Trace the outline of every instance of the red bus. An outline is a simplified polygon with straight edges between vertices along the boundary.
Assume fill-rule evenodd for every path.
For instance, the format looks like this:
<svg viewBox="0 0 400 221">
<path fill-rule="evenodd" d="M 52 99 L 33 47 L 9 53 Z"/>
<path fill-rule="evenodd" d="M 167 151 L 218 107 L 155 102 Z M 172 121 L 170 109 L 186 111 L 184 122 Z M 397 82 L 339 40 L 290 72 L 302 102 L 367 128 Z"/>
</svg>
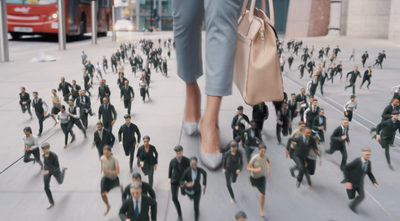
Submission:
<svg viewBox="0 0 400 221">
<path fill-rule="evenodd" d="M 7 6 L 7 13 L 8 31 L 14 39 L 18 39 L 23 35 L 45 35 L 58 34 L 58 23 L 57 0 L 6 0 Z M 92 31 L 91 0 L 64 0 L 65 16 L 65 28 L 67 36 L 83 36 L 84 34 Z M 96 0 L 97 4 L 98 36 L 106 36 L 108 30 L 111 30 L 112 24 L 112 8 L 113 0 Z"/>
</svg>

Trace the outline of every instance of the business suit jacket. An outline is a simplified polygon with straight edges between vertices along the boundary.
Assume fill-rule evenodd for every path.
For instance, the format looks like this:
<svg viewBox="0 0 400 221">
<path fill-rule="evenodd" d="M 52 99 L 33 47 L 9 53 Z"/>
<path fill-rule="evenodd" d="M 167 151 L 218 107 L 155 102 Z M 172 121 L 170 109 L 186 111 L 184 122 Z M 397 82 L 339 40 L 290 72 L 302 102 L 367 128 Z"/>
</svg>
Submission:
<svg viewBox="0 0 400 221">
<path fill-rule="evenodd" d="M 100 85 L 98 89 L 99 96 L 101 100 L 102 103 L 102 99 L 105 97 L 110 97 L 111 93 L 110 89 L 109 89 L 108 85 Z M 106 95 L 107 94 L 109 95 Z"/>
<path fill-rule="evenodd" d="M 391 140 L 392 138 L 395 134 L 396 130 L 399 130 L 400 133 L 400 122 L 398 119 L 395 123 L 394 128 L 393 125 L 392 119 L 387 119 L 389 120 L 386 120 L 377 125 L 377 133 L 380 134 L 382 140 Z"/>
<path fill-rule="evenodd" d="M 357 79 L 357 76 L 361 77 L 361 75 L 359 71 L 352 71 L 348 73 L 346 77 L 347 79 L 350 74 L 351 76 L 351 77 L 349 81 L 355 83 Z"/>
<path fill-rule="evenodd" d="M 312 124 L 312 130 L 317 131 L 319 136 L 320 136 L 322 142 L 323 141 L 325 140 L 324 134 L 325 136 L 326 128 L 327 128 L 326 125 L 326 118 L 325 116 L 316 116 L 313 121 Z M 321 126 L 325 127 L 324 128 L 323 130 L 320 130 L 317 128 Z M 320 123 L 319 118 L 321 117 L 322 119 L 322 123 Z"/>
<path fill-rule="evenodd" d="M 295 98 L 295 100 L 289 99 L 288 102 L 288 108 L 291 112 L 291 116 L 293 119 L 296 115 L 297 117 L 297 111 L 296 111 L 298 107 L 297 108 L 298 104 L 298 102 Z"/>
<path fill-rule="evenodd" d="M 121 78 L 119 77 L 118 77 L 117 82 L 117 83 L 119 86 L 120 89 L 123 85 L 124 87 L 124 83 L 127 79 L 124 77 L 123 77 L 121 82 Z"/>
<path fill-rule="evenodd" d="M 131 144 L 136 143 L 136 139 L 135 134 L 137 135 L 137 139 L 139 142 L 141 138 L 141 134 L 136 124 L 130 123 L 130 129 L 128 134 L 128 127 L 126 123 L 120 127 L 118 134 L 119 142 L 123 141 L 124 144 Z M 123 135 L 123 137 L 121 140 L 121 135 Z"/>
<path fill-rule="evenodd" d="M 150 145 L 150 151 L 149 149 L 150 155 L 150 159 L 148 163 L 152 165 L 154 165 L 158 164 L 158 153 L 156 149 L 153 145 Z M 141 161 L 144 161 L 144 157 L 145 149 L 144 145 L 142 145 L 138 148 L 137 157 L 137 163 L 139 167 Z"/>
<path fill-rule="evenodd" d="M 342 126 L 340 126 L 335 129 L 330 138 L 331 140 L 330 144 L 331 148 L 332 149 L 341 150 L 339 149 L 345 148 L 345 142 L 350 142 L 348 131 L 349 131 L 347 127 L 346 130 L 346 134 L 347 138 L 344 140 L 341 139 L 341 138 L 343 134 L 343 130 Z"/>
<path fill-rule="evenodd" d="M 325 71 L 325 78 L 322 73 L 322 71 L 320 75 L 319 73 L 318 82 L 319 80 L 321 86 L 322 85 L 324 84 L 326 79 L 328 76 L 328 75 Z"/>
<path fill-rule="evenodd" d="M 142 195 L 141 205 L 141 209 L 139 217 L 137 218 L 135 214 L 135 210 L 133 202 L 132 197 L 130 197 L 126 200 L 124 202 L 120 209 L 119 213 L 119 217 L 120 217 L 122 221 L 124 221 L 129 218 L 132 221 L 148 221 L 150 220 L 149 213 L 149 206 L 151 209 L 151 219 L 152 221 L 156 221 L 157 219 L 157 202 L 153 199 L 149 197 Z"/>
<path fill-rule="evenodd" d="M 370 79 L 372 76 L 372 70 L 370 71 L 368 68 L 364 73 L 363 79 Z M 369 75 L 369 74 L 371 71 L 371 75 Z"/>
<path fill-rule="evenodd" d="M 236 114 L 232 121 L 231 126 L 232 130 L 233 128 L 233 132 L 237 137 L 237 135 L 241 135 L 244 129 L 245 129 L 245 125 L 244 125 L 241 123 L 238 124 L 238 122 L 239 116 L 237 115 Z M 243 114 L 242 116 L 244 120 L 248 123 L 250 123 L 249 118 L 248 119 L 247 115 Z M 236 128 L 234 127 L 239 126 L 239 130 L 234 129 Z"/>
<path fill-rule="evenodd" d="M 302 136 L 289 138 L 289 141 L 287 142 L 292 142 L 290 141 L 296 142 L 296 144 L 294 150 L 290 148 L 290 145 L 287 145 L 287 150 L 291 152 L 291 153 L 290 157 L 292 158 L 296 156 L 300 158 L 305 159 L 308 155 L 310 148 L 315 148 L 313 149 L 318 150 L 318 148 L 315 140 L 312 136 L 309 138 L 308 145 L 305 145 L 304 140 L 303 134 Z"/>
<path fill-rule="evenodd" d="M 192 188 L 187 187 L 187 183 L 192 182 L 192 177 L 191 173 L 192 171 L 191 166 L 184 171 L 184 172 L 181 178 L 180 183 L 186 189 L 190 191 L 191 190 L 193 190 L 195 192 L 201 191 L 201 183 L 200 185 L 201 177 L 201 173 L 203 176 L 203 186 L 206 186 L 207 184 L 207 172 L 201 168 L 199 167 L 197 167 L 197 177 Z M 186 180 L 186 184 L 185 182 Z"/>
<path fill-rule="evenodd" d="M 78 106 L 83 114 L 85 108 L 86 109 L 91 109 L 91 102 L 90 97 L 85 95 L 86 96 L 82 96 L 85 97 L 85 102 L 83 102 L 83 98 L 81 101 L 81 96 L 77 97 L 76 102 L 76 106 Z"/>
<path fill-rule="evenodd" d="M 72 97 L 76 98 L 79 97 L 79 92 L 81 89 L 81 87 L 79 85 L 75 84 L 76 85 L 71 85 L 71 93 Z M 75 86 L 76 91 L 73 89 L 74 87 Z"/>
<path fill-rule="evenodd" d="M 22 105 L 22 102 L 26 102 L 28 106 L 31 102 L 31 101 L 29 93 L 26 93 L 26 91 L 24 96 L 22 96 L 22 93 L 19 93 L 20 99 L 19 104 Z"/>
<path fill-rule="evenodd" d="M 104 128 L 103 129 L 103 135 L 101 140 L 100 137 L 98 130 L 97 129 L 94 133 L 94 144 L 95 144 L 97 148 L 102 149 L 105 145 L 109 145 L 109 146 L 113 147 L 115 140 L 115 138 L 113 134 L 108 130 Z"/>
<path fill-rule="evenodd" d="M 365 62 L 367 58 L 368 60 L 369 56 L 369 55 L 364 53 L 361 58 L 362 58 L 362 62 Z"/>
<path fill-rule="evenodd" d="M 124 97 L 124 100 L 131 100 L 129 99 L 134 98 L 134 92 L 132 87 L 128 85 L 128 87 L 127 89 L 125 85 L 121 87 L 121 98 Z"/>
<path fill-rule="evenodd" d="M 102 104 L 99 108 L 99 119 L 100 121 L 102 114 L 103 116 L 103 117 L 102 121 L 105 122 L 112 122 L 112 121 L 117 119 L 117 114 L 115 109 L 113 105 L 109 103 L 107 104 L 109 105 L 107 110 L 105 109 L 106 105 L 104 104 Z"/>
<path fill-rule="evenodd" d="M 317 66 L 315 66 L 315 61 L 310 61 L 311 62 L 308 62 L 307 66 L 310 70 L 314 70 L 312 69 Z"/>
<path fill-rule="evenodd" d="M 156 200 L 156 196 L 155 192 L 149 183 L 143 182 L 142 180 L 142 195 L 147 196 L 148 196 L 148 193 L 152 199 Z M 122 194 L 122 202 L 124 202 L 127 198 L 131 197 L 130 188 L 130 184 L 128 184 L 125 188 Z"/>
<path fill-rule="evenodd" d="M 72 88 L 72 85 L 70 83 L 66 82 L 61 82 L 60 83 L 58 89 L 58 91 L 62 91 L 63 95 L 64 96 L 69 94 L 70 93 L 70 89 L 69 88 L 73 89 Z M 64 87 L 63 84 L 63 83 L 64 83 Z"/>
<path fill-rule="evenodd" d="M 382 118 L 381 123 L 387 120 L 392 118 L 392 112 L 395 110 L 399 110 L 399 107 L 397 106 L 392 105 L 394 104 L 388 104 L 390 105 L 386 106 L 381 116 Z"/>
<path fill-rule="evenodd" d="M 43 154 L 44 161 L 44 170 L 50 171 L 49 172 L 49 174 L 52 174 L 58 171 L 60 168 L 58 157 L 54 152 L 50 151 L 49 156 L 46 161 L 45 154 Z"/>
<path fill-rule="evenodd" d="M 260 132 L 257 128 L 255 129 L 254 138 L 251 137 L 251 128 L 248 129 L 243 131 L 242 138 L 243 145 L 249 146 L 253 146 L 257 147 L 258 146 L 261 141 L 262 143 L 262 137 Z M 244 138 L 243 134 L 246 133 L 246 138 Z M 260 142 L 256 140 L 257 137 L 260 141 Z"/>
<path fill-rule="evenodd" d="M 297 102 L 299 102 L 306 101 L 302 104 L 306 104 L 307 102 L 307 95 L 306 94 L 302 95 L 303 94 L 298 94 L 296 97 Z M 301 106 L 300 108 L 302 108 Z"/>
<path fill-rule="evenodd" d="M 341 183 L 349 182 L 353 184 L 353 188 L 361 187 L 359 186 L 364 182 L 363 180 L 364 178 L 362 170 L 362 162 L 361 157 L 359 157 L 354 160 L 346 165 L 343 170 L 344 175 L 344 179 Z M 366 172 L 366 173 L 370 179 L 373 184 L 377 183 L 372 171 L 371 161 L 368 161 Z"/>
<path fill-rule="evenodd" d="M 262 107 L 262 113 L 260 110 L 260 104 L 256 105 L 253 106 L 252 116 L 253 120 L 259 121 L 263 121 L 265 119 L 263 118 L 268 118 L 269 112 L 268 108 L 265 104 L 264 102 L 261 103 Z"/>
<path fill-rule="evenodd" d="M 176 157 L 171 160 L 169 164 L 169 169 L 168 178 L 171 179 L 171 184 L 179 184 L 180 181 L 184 172 L 187 168 L 190 168 L 190 161 L 187 157 L 183 156 L 181 162 L 181 170 L 178 169 L 178 162 L 176 158 Z"/>
</svg>

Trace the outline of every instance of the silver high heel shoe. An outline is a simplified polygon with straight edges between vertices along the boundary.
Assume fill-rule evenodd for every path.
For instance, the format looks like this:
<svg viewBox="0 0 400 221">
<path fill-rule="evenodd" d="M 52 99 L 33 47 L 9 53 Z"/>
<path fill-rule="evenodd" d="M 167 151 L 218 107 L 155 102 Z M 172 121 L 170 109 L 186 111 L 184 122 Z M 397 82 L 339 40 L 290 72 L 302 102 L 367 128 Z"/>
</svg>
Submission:
<svg viewBox="0 0 400 221">
<path fill-rule="evenodd" d="M 183 122 L 183 128 L 188 135 L 190 136 L 194 136 L 198 134 L 199 132 L 199 123 L 195 122 Z"/>
</svg>

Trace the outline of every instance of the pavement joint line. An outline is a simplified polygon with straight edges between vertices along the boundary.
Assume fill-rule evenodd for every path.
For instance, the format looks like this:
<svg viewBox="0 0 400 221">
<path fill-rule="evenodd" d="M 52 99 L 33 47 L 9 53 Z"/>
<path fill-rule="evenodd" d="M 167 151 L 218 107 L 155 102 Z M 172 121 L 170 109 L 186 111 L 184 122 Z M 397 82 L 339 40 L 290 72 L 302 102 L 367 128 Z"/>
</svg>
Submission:
<svg viewBox="0 0 400 221">
<path fill-rule="evenodd" d="M 396 220 L 379 202 L 379 201 L 374 198 L 367 190 L 365 190 L 368 194 L 383 210 L 391 217 L 395 220 Z M 343 112 L 341 111 L 332 105 L 330 104 L 324 99 L 326 97 L 316 96 L 320 99 L 317 100 L 321 101 L 320 100 L 335 110 L 341 113 Z M 290 80 L 297 85 L 303 88 L 302 85 L 301 85 L 289 76 L 284 75 L 286 78 Z M 357 120 L 355 118 L 354 121 L 355 122 L 369 131 L 371 129 L 367 127 Z M 339 164 L 339 162 L 335 159 L 332 160 Z M 314 97 L 316 97 L 315 94 Z"/>
<path fill-rule="evenodd" d="M 4 173 L 4 172 L 10 168 L 16 163 L 21 160 L 24 156 L 21 156 L 21 157 L 8 166 L 0 172 L 0 175 Z M 40 144 L 39 142 L 39 146 L 49 139 L 56 134 L 61 131 L 63 130 L 60 129 L 56 129 L 58 130 L 53 133 L 43 141 Z M 97 98 L 96 101 L 92 104 L 94 105 L 99 103 L 99 101 Z M 118 86 L 116 86 L 110 91 L 114 91 Z"/>
</svg>

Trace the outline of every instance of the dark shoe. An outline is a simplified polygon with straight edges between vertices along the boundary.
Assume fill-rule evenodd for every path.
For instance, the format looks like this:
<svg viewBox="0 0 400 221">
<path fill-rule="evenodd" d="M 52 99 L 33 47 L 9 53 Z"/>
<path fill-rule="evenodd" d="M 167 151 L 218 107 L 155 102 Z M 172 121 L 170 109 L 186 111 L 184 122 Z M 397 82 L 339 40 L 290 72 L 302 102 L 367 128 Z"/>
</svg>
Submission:
<svg viewBox="0 0 400 221">
<path fill-rule="evenodd" d="M 54 203 L 51 203 L 47 208 L 47 210 L 51 209 L 54 205 Z"/>
<path fill-rule="evenodd" d="M 298 189 L 300 186 L 301 182 L 299 181 L 297 181 L 296 186 Z"/>
<path fill-rule="evenodd" d="M 371 137 L 372 139 L 376 139 L 376 134 Z"/>
<path fill-rule="evenodd" d="M 84 132 L 84 137 L 86 140 L 87 137 L 86 132 Z"/>
<path fill-rule="evenodd" d="M 395 147 L 397 146 L 393 144 L 389 144 L 390 147 Z"/>
<path fill-rule="evenodd" d="M 38 135 L 37 133 L 37 137 L 41 137 L 41 133 L 39 133 Z"/>
<path fill-rule="evenodd" d="M 359 215 L 357 211 L 354 207 L 349 206 L 350 210 L 356 214 Z"/>
<path fill-rule="evenodd" d="M 370 89 L 367 85 L 367 89 L 370 90 Z"/>
<path fill-rule="evenodd" d="M 133 173 L 133 169 L 131 167 L 130 169 L 130 173 Z"/>
<path fill-rule="evenodd" d="M 394 171 L 394 169 L 392 165 L 390 164 L 388 165 L 391 170 Z"/>
<path fill-rule="evenodd" d="M 183 219 L 180 215 L 177 219 L 177 221 L 183 221 Z"/>
<path fill-rule="evenodd" d="M 292 169 L 290 169 L 291 176 L 294 177 L 295 177 L 294 170 Z"/>
</svg>

